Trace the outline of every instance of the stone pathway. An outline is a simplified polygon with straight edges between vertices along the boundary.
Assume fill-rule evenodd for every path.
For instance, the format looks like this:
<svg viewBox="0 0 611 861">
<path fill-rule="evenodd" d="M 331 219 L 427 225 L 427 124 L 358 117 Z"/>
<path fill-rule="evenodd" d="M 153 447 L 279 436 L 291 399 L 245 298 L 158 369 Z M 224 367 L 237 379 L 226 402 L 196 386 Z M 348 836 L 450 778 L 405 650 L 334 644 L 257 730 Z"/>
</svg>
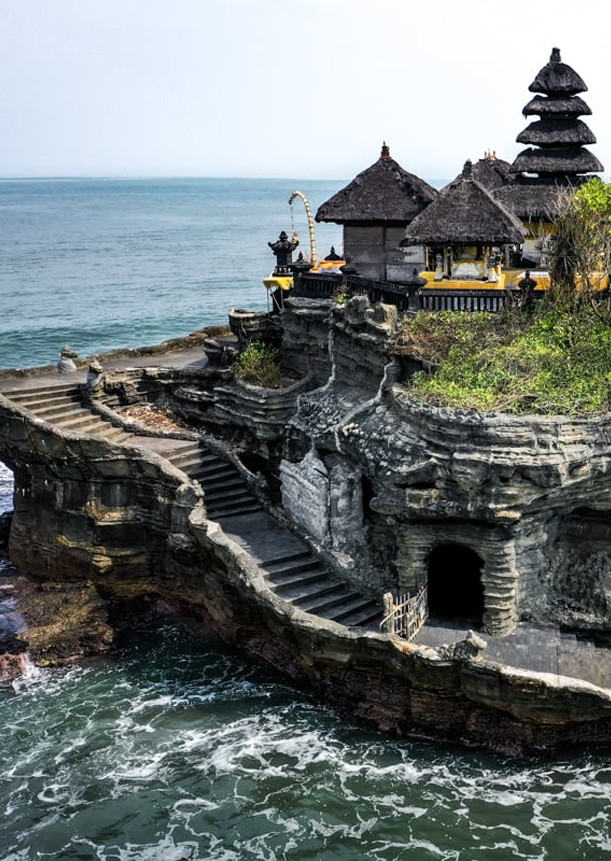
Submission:
<svg viewBox="0 0 611 861">
<path fill-rule="evenodd" d="M 496 637 L 477 631 L 479 637 L 487 642 L 487 648 L 481 653 L 484 659 L 498 662 L 513 667 L 583 680 L 602 687 L 611 688 L 611 649 L 603 642 L 597 643 L 595 638 L 561 631 L 557 628 L 520 623 L 510 636 Z M 459 626 L 432 619 L 417 633 L 414 643 L 436 647 L 464 639 L 469 629 L 469 623 Z"/>
</svg>

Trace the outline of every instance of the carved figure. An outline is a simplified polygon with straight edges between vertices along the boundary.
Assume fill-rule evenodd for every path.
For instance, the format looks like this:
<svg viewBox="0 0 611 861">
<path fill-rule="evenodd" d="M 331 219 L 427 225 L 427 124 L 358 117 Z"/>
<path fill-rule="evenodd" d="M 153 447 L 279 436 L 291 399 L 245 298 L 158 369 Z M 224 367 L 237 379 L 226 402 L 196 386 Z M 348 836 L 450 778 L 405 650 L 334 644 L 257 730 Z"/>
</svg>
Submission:
<svg viewBox="0 0 611 861">
<path fill-rule="evenodd" d="M 77 352 L 72 350 L 68 345 L 65 345 L 60 352 L 60 357 L 56 366 L 59 373 L 62 374 L 68 374 L 76 371 L 77 367 L 74 361 L 78 356 Z"/>
</svg>

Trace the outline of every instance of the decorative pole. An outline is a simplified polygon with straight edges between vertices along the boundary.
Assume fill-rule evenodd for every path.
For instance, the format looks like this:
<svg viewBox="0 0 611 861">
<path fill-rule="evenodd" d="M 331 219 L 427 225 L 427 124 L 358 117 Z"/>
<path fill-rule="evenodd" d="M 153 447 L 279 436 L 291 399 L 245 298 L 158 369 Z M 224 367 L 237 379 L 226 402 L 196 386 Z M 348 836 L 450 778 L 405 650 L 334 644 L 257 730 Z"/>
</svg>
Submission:
<svg viewBox="0 0 611 861">
<path fill-rule="evenodd" d="M 316 246 L 315 239 L 314 222 L 309 202 L 307 198 L 301 191 L 295 190 L 292 193 L 289 199 L 289 205 L 291 205 L 295 197 L 301 198 L 304 203 L 308 223 L 310 242 L 310 248 L 311 266 L 315 267 L 317 263 Z"/>
</svg>

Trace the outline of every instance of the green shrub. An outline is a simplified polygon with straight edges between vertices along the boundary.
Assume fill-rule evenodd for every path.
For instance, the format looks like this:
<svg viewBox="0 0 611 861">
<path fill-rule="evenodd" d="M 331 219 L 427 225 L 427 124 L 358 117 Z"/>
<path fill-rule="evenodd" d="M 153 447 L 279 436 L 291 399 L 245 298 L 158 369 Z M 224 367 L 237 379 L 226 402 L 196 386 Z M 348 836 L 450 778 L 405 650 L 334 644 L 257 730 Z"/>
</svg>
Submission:
<svg viewBox="0 0 611 861">
<path fill-rule="evenodd" d="M 237 378 L 244 382 L 254 385 L 267 388 L 277 388 L 281 382 L 281 377 L 278 359 L 278 350 L 259 341 L 254 341 L 240 354 L 236 362 L 235 371 Z"/>
</svg>

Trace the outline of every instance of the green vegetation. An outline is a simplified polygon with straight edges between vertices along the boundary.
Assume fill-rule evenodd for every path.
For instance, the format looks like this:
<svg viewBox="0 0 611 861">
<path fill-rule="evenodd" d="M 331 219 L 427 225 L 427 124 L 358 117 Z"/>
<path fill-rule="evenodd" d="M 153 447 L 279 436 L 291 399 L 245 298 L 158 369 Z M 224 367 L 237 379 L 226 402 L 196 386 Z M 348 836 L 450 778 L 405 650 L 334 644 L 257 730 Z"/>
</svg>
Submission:
<svg viewBox="0 0 611 861">
<path fill-rule="evenodd" d="M 343 285 L 334 292 L 333 296 L 333 300 L 337 303 L 342 305 L 348 303 L 352 297 L 351 296 L 350 292 L 346 286 Z"/>
<path fill-rule="evenodd" d="M 240 354 L 236 362 L 235 369 L 236 377 L 242 381 L 257 386 L 268 388 L 278 388 L 281 384 L 281 374 L 278 359 L 278 350 L 260 341 L 254 341 Z"/>
<path fill-rule="evenodd" d="M 586 302 L 591 303 L 600 286 L 600 276 L 611 272 L 611 185 L 594 178 L 582 186 L 572 195 L 567 194 L 561 199 L 554 220 L 556 226 L 550 268 L 551 285 L 550 294 L 555 306 L 567 309 L 579 307 Z M 606 316 L 611 324 L 611 308 L 597 301 L 598 312 Z"/>
<path fill-rule="evenodd" d="M 576 314 L 556 309 L 546 302 L 531 316 L 516 314 L 498 315 L 444 312 L 437 314 L 420 312 L 403 333 L 401 350 L 421 359 L 427 369 L 416 374 L 412 381 L 412 391 L 422 400 L 436 405 L 485 411 L 501 411 L 515 413 L 590 415 L 611 411 L 611 327 L 586 305 Z"/>
<path fill-rule="evenodd" d="M 501 314 L 446 312 L 439 313 L 421 312 L 405 322 L 396 339 L 396 351 L 420 361 L 424 369 L 413 376 L 410 386 L 415 395 L 425 402 L 437 405 L 475 410 L 586 416 L 611 412 L 611 302 L 609 290 L 601 290 L 601 278 L 611 272 L 611 186 L 595 178 L 563 199 L 554 218 L 556 229 L 550 266 L 551 287 L 547 295 L 528 312 L 511 307 Z"/>
</svg>

